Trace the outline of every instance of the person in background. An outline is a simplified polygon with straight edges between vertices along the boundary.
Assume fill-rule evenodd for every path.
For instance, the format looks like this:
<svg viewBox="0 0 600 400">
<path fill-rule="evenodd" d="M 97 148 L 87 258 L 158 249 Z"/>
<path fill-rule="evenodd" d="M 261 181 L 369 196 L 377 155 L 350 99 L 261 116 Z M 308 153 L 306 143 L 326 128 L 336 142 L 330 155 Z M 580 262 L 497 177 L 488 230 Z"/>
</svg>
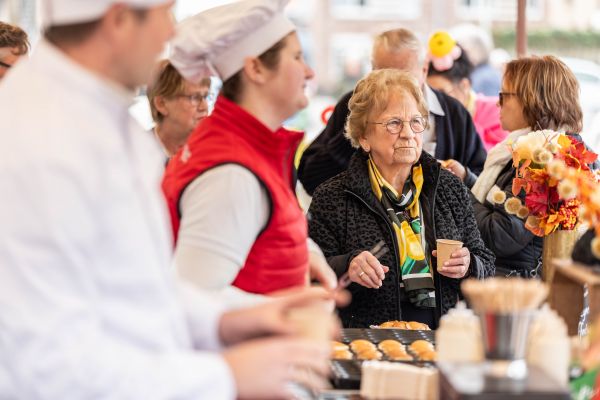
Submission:
<svg viewBox="0 0 600 400">
<path fill-rule="evenodd" d="M 390 320 L 419 321 L 434 329 L 438 326 L 439 318 L 455 305 L 460 293 L 460 281 L 468 277 L 483 278 L 494 275 L 494 256 L 485 246 L 478 231 L 467 188 L 430 155 L 423 151 L 423 133 L 427 126 L 427 108 L 417 80 L 411 74 L 393 69 L 381 69 L 372 72 L 358 83 L 349 102 L 350 112 L 346 128 L 346 136 L 358 150 L 352 157 L 348 169 L 317 188 L 309 210 L 309 229 L 311 237 L 321 246 L 328 261 L 339 277 L 347 273 L 353 283 L 348 287 L 353 296 L 352 304 L 339 312 L 345 328 L 364 328 Z M 451 239 L 463 242 L 465 246 L 455 251 L 441 269 L 436 268 L 436 239 Z M 378 258 L 369 250 L 382 240 L 389 251 Z"/>
<path fill-rule="evenodd" d="M 596 234 L 594 229 L 589 229 L 579 238 L 574 247 L 572 255 L 573 260 L 590 267 L 600 267 L 600 239 L 596 239 Z"/>
<path fill-rule="evenodd" d="M 381 33 L 376 37 L 373 45 L 372 60 L 373 69 L 393 68 L 412 73 L 419 83 L 428 105 L 428 127 L 423 133 L 423 149 L 439 160 L 457 159 L 476 173 L 482 169 L 486 156 L 486 151 L 467 110 L 455 99 L 441 92 L 431 89 L 425 82 L 428 66 L 425 56 L 425 49 L 414 33 L 406 29 L 396 29 Z M 298 170 L 298 177 L 307 193 L 312 195 L 317 187 L 328 179 L 346 170 L 352 156 L 356 150 L 344 136 L 344 126 L 348 113 L 348 102 L 353 92 L 349 92 L 339 100 L 323 131 L 303 153 Z"/>
<path fill-rule="evenodd" d="M 8 24 L 0 21 L 0 80 L 4 78 L 5 75 L 20 58 L 28 53 L 30 46 L 27 35 L 22 29 L 14 25 Z"/>
<path fill-rule="evenodd" d="M 497 96 L 500 89 L 501 73 L 490 64 L 490 55 L 494 47 L 493 40 L 489 32 L 478 26 L 471 24 L 462 24 L 450 29 L 450 33 L 467 53 L 470 60 L 474 64 L 474 69 L 470 77 L 473 90 L 486 96 Z"/>
<path fill-rule="evenodd" d="M 511 61 L 506 66 L 499 99 L 500 119 L 503 129 L 510 132 L 506 139 L 495 146 L 488 155 L 483 172 L 478 177 L 468 172 L 457 161 L 446 166 L 471 189 L 472 194 L 471 198 L 481 236 L 486 244 L 496 254 L 496 275 L 504 276 L 541 277 L 542 238 L 535 235 L 525 227 L 525 221 L 515 215 L 508 214 L 504 206 L 493 201 L 493 194 L 498 191 L 504 191 L 507 197 L 512 196 L 512 186 L 515 170 L 509 144 L 532 131 L 547 129 L 564 132 L 581 140 L 579 133 L 582 128 L 582 112 L 579 101 L 579 85 L 572 71 L 561 61 L 553 56 L 526 57 Z"/>
<path fill-rule="evenodd" d="M 187 143 L 170 161 L 165 172 L 163 187 L 169 206 L 176 245 L 174 263 L 181 277 L 202 288 L 238 294 L 241 303 L 262 299 L 262 295 L 306 285 L 309 275 L 332 289 L 338 282 L 317 246 L 307 239 L 306 219 L 294 194 L 294 154 L 304 134 L 281 127 L 284 121 L 306 106 L 308 101 L 304 91 L 307 81 L 314 76 L 312 69 L 305 63 L 295 27 L 282 13 L 287 1 L 266 1 L 252 0 L 239 5 L 235 3 L 201 13 L 181 24 L 181 35 L 173 41 L 171 61 L 186 79 L 193 80 L 205 76 L 207 70 L 216 70 L 224 83 L 212 113 L 194 130 Z"/>
<path fill-rule="evenodd" d="M 184 79 L 168 60 L 161 60 L 157 65 L 153 80 L 147 89 L 147 95 L 150 106 L 152 117 L 155 123 L 153 130 L 165 153 L 169 157 L 176 153 L 185 143 L 190 134 L 200 121 L 208 115 L 208 98 L 210 94 L 211 81 L 209 77 L 201 79 L 199 83 L 194 83 Z"/>
<path fill-rule="evenodd" d="M 440 32 L 450 43 L 450 53 L 456 50 L 457 58 L 450 54 L 442 58 L 431 56 L 433 49 L 431 49 L 432 41 L 430 41 L 430 60 L 428 71 L 427 84 L 431 87 L 455 98 L 469 111 L 476 129 L 480 136 L 487 151 L 506 137 L 508 133 L 501 128 L 499 117 L 499 109 L 497 105 L 497 96 L 491 97 L 475 93 L 471 84 L 471 74 L 473 70 L 473 66 L 468 57 L 467 53 L 445 32 Z"/>
<path fill-rule="evenodd" d="M 162 157 L 153 139 L 135 122 L 129 112 L 136 87 L 148 82 L 153 65 L 174 31 L 170 0 L 46 0 L 41 3 L 46 30 L 32 57 L 19 63 L 0 85 L 0 120 L 11 128 L 0 131 L 0 222 L 0 399 L 192 399 L 277 398 L 288 397 L 288 381 L 299 380 L 314 388 L 322 387 L 328 364 L 329 346 L 301 339 L 285 317 L 292 307 L 332 296 L 321 289 L 315 289 L 249 309 L 228 312 L 216 296 L 203 294 L 178 278 L 170 266 L 171 246 L 166 210 L 159 183 L 163 170 Z M 313 380 L 302 379 L 297 369 L 315 371 Z"/>
</svg>

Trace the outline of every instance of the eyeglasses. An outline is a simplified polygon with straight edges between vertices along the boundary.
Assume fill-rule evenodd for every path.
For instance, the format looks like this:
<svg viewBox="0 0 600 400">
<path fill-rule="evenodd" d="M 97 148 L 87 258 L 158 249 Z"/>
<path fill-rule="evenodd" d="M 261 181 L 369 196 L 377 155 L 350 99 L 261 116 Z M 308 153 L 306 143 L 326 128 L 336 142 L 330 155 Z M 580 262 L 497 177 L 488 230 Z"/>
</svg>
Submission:
<svg viewBox="0 0 600 400">
<path fill-rule="evenodd" d="M 10 64 L 8 64 L 4 62 L 0 61 L 0 66 L 1 66 L 8 69 L 12 67 L 12 65 Z"/>
<path fill-rule="evenodd" d="M 498 103 L 501 107 L 503 105 L 505 98 L 505 97 L 512 96 L 516 96 L 517 94 L 513 92 L 500 92 L 498 93 L 499 97 Z"/>
<path fill-rule="evenodd" d="M 212 102 L 214 98 L 214 97 L 213 93 L 209 92 L 205 93 L 197 93 L 189 95 L 187 94 L 182 94 L 175 96 L 185 98 L 193 105 L 197 105 L 201 103 L 203 100 L 208 102 Z"/>
<path fill-rule="evenodd" d="M 385 122 L 371 122 L 369 123 L 383 125 L 389 133 L 395 135 L 400 133 L 403 129 L 404 123 L 408 123 L 411 129 L 415 134 L 424 132 L 423 131 L 427 128 L 428 124 L 426 117 L 422 116 L 413 116 L 409 121 L 405 121 L 398 118 L 393 118 Z"/>
</svg>

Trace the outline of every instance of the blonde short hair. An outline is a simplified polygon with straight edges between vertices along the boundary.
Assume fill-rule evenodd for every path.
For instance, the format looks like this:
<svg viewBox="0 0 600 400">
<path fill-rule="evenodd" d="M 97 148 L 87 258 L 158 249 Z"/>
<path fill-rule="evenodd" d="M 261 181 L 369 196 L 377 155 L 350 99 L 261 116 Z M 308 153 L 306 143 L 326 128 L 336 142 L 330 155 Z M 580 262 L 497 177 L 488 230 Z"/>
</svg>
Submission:
<svg viewBox="0 0 600 400">
<path fill-rule="evenodd" d="M 153 73 L 152 83 L 147 88 L 147 95 L 150 105 L 153 120 L 157 123 L 162 122 L 164 116 L 159 112 L 154 103 L 154 99 L 158 96 L 165 98 L 172 98 L 183 93 L 185 80 L 182 76 L 168 60 L 165 59 L 158 62 Z M 210 87 L 211 83 L 211 79 L 207 77 L 202 79 L 200 82 L 200 86 Z"/>
<path fill-rule="evenodd" d="M 503 80 L 516 95 L 523 107 L 523 115 L 526 121 L 532 129 L 566 129 L 568 133 L 581 133 L 583 116 L 579 100 L 579 84 L 573 73 L 564 63 L 554 56 L 547 55 L 540 57 L 534 56 L 517 59 L 509 62 L 506 66 Z"/>
<path fill-rule="evenodd" d="M 345 135 L 350 141 L 353 147 L 358 148 L 360 139 L 365 135 L 370 117 L 381 113 L 387 108 L 390 97 L 394 94 L 402 94 L 411 96 L 415 99 L 419 113 L 427 119 L 428 108 L 421 90 L 417 81 L 409 72 L 402 71 L 395 69 L 382 69 L 373 71 L 359 81 L 349 102 L 349 110 L 350 112 L 345 125 Z"/>
</svg>

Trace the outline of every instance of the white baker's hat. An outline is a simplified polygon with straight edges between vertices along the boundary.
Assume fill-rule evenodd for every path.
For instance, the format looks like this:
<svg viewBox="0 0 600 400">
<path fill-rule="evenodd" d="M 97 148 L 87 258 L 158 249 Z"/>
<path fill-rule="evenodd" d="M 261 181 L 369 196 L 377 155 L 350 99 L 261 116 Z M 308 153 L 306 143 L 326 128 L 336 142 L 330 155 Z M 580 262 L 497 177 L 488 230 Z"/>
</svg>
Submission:
<svg viewBox="0 0 600 400">
<path fill-rule="evenodd" d="M 171 2 L 173 0 L 42 0 L 41 4 L 42 8 L 42 22 L 43 26 L 57 26 L 81 23 L 89 22 L 102 17 L 107 10 L 114 4 L 118 3 L 127 5 L 136 8 L 144 9 Z"/>
<path fill-rule="evenodd" d="M 185 78 L 192 81 L 197 81 L 203 77 L 216 74 L 224 81 L 242 69 L 245 58 L 259 56 L 296 28 L 290 20 L 284 16 L 283 11 L 289 0 L 244 0 L 207 10 L 185 20 L 176 27 L 176 34 L 171 43 L 172 47 L 170 59 L 172 63 Z"/>
</svg>

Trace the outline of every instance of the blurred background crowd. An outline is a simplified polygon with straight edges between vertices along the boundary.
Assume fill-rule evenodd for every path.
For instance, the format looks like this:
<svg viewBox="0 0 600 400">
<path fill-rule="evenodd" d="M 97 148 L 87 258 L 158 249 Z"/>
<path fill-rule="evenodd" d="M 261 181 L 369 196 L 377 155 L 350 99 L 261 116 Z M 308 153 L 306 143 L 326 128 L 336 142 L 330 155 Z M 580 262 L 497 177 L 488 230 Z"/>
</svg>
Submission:
<svg viewBox="0 0 600 400">
<path fill-rule="evenodd" d="M 467 50 L 474 65 L 489 65 L 500 79 L 504 63 L 515 57 L 517 0 L 293 0 L 287 8 L 288 15 L 296 25 L 308 63 L 316 73 L 309 87 L 310 102 L 308 107 L 289 121 L 286 125 L 306 132 L 305 142 L 309 143 L 323 128 L 322 114 L 329 106 L 333 106 L 339 97 L 353 88 L 358 80 L 371 69 L 370 53 L 373 37 L 384 30 L 402 27 L 415 31 L 425 43 L 430 34 L 438 30 L 449 30 Z M 561 57 L 576 75 L 581 87 L 581 104 L 584 114 L 583 139 L 596 151 L 600 150 L 600 98 L 597 94 L 600 89 L 600 0 L 527 0 L 527 15 L 528 53 L 533 54 L 551 54 Z M 0 20 L 19 25 L 29 34 L 30 42 L 35 46 L 39 33 L 39 7 L 37 0 L 0 0 Z M 230 0 L 179 0 L 173 10 L 178 21 L 203 10 L 234 1 Z M 132 111 L 145 127 L 150 128 L 153 124 L 146 98 L 142 93 Z M 484 86 L 475 81 L 473 85 L 476 92 L 496 97 L 499 88 L 492 85 Z M 212 91 L 218 91 L 220 82 L 213 82 Z"/>
</svg>

